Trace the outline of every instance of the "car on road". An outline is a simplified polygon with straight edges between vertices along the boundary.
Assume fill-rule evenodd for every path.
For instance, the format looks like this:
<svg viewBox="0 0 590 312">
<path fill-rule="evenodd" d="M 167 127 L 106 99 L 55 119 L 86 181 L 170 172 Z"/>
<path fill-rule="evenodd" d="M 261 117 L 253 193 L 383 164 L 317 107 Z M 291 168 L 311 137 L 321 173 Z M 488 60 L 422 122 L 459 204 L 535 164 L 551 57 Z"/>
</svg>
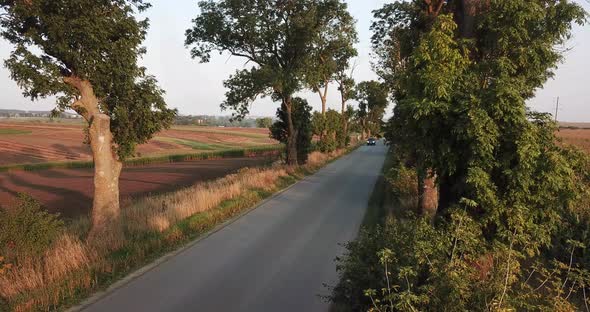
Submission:
<svg viewBox="0 0 590 312">
<path fill-rule="evenodd" d="M 375 146 L 377 141 L 375 138 L 369 138 L 367 141 L 367 146 Z"/>
</svg>

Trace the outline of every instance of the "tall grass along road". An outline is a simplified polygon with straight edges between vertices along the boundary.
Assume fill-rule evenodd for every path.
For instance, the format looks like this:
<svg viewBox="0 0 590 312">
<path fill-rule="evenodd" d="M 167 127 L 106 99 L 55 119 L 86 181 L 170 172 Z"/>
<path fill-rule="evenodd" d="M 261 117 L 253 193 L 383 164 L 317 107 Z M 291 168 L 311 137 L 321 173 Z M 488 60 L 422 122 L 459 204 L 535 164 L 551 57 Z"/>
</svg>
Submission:
<svg viewBox="0 0 590 312">
<path fill-rule="evenodd" d="M 337 281 L 334 259 L 344 251 L 340 244 L 355 238 L 366 210 L 368 199 L 382 167 L 387 148 L 380 145 L 375 147 L 362 147 L 322 169 L 316 174 L 305 179 L 286 191 L 266 202 L 251 212 L 153 269 L 87 307 L 84 311 L 327 311 L 330 306 L 319 297 L 330 293 L 324 284 L 335 285 Z"/>
</svg>

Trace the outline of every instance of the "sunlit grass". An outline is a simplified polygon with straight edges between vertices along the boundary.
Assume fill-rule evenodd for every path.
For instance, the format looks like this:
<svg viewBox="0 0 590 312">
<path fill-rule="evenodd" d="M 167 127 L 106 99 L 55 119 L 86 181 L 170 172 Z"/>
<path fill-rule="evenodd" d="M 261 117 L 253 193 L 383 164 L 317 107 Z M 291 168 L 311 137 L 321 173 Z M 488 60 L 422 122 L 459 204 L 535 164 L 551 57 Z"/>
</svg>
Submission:
<svg viewBox="0 0 590 312">
<path fill-rule="evenodd" d="M 217 128 L 219 129 L 207 127 L 183 126 L 175 126 L 171 128 L 174 130 L 179 130 L 197 132 L 216 134 L 245 137 L 259 139 L 264 138 L 268 138 L 269 136 L 268 134 L 260 133 L 249 132 L 237 130 L 233 130 L 224 128 Z"/>
<path fill-rule="evenodd" d="M 165 137 L 156 137 L 154 140 L 165 142 L 178 144 L 184 146 L 194 149 L 195 150 L 212 151 L 235 148 L 235 145 L 230 145 L 218 143 L 207 143 L 184 139 Z"/>
</svg>

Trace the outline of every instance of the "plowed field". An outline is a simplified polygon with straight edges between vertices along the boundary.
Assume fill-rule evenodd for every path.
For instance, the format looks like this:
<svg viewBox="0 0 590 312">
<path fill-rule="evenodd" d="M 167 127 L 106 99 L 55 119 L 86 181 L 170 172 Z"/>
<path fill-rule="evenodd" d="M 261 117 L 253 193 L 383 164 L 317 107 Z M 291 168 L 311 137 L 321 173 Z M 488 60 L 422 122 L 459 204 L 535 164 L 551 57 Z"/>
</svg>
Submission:
<svg viewBox="0 0 590 312">
<path fill-rule="evenodd" d="M 65 125 L 24 123 L 0 121 L 0 166 L 19 164 L 32 164 L 48 162 L 91 160 L 90 146 L 84 143 L 84 133 L 82 125 L 70 124 Z M 197 127 L 175 127 L 160 133 L 148 143 L 137 147 L 138 156 L 159 156 L 163 155 L 209 151 L 276 144 L 276 142 L 268 137 L 268 129 L 231 128 Z"/>
</svg>

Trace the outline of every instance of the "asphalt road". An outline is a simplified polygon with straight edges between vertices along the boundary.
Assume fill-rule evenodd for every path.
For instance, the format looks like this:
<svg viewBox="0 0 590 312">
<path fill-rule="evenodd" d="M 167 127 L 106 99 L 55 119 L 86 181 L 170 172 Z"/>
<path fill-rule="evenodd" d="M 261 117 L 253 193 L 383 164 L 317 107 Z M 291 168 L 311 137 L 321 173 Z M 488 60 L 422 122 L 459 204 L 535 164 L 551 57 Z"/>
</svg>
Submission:
<svg viewBox="0 0 590 312">
<path fill-rule="evenodd" d="M 344 251 L 342 244 L 355 238 L 367 207 L 367 203 L 382 166 L 387 148 L 379 143 L 373 147 L 365 146 L 336 161 L 227 226 L 167 261 L 106 296 L 89 307 L 85 311 L 283 311 L 327 311 L 330 305 L 319 297 L 330 293 L 324 284 L 334 285 L 338 282 L 334 259 Z"/>
</svg>

